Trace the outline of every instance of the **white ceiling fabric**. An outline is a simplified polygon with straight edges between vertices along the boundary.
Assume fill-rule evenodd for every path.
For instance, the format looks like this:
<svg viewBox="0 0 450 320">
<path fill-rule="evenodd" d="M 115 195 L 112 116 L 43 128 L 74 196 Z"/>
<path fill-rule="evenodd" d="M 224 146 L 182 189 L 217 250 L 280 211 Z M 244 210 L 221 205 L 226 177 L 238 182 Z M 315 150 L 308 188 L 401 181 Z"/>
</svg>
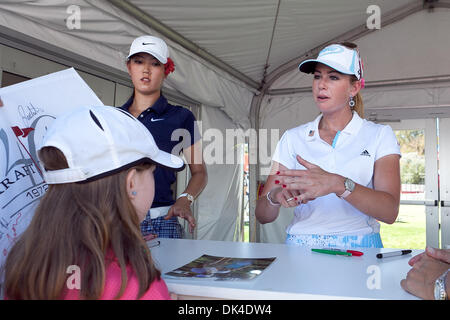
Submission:
<svg viewBox="0 0 450 320">
<path fill-rule="evenodd" d="M 416 0 L 399 0 L 395 1 L 377 0 L 339 0 L 339 5 L 336 5 L 336 0 L 249 0 L 245 1 L 239 0 L 182 0 L 154 0 L 150 1 L 140 0 L 131 0 L 130 2 L 213 54 L 258 82 L 262 79 L 275 23 L 275 29 L 272 46 L 268 63 L 270 72 L 280 65 L 329 40 L 357 26 L 365 24 L 367 17 L 366 9 L 370 5 L 378 5 L 382 12 L 388 12 L 408 4 L 420 2 Z M 277 13 L 278 3 L 280 3 L 278 17 Z"/>
</svg>

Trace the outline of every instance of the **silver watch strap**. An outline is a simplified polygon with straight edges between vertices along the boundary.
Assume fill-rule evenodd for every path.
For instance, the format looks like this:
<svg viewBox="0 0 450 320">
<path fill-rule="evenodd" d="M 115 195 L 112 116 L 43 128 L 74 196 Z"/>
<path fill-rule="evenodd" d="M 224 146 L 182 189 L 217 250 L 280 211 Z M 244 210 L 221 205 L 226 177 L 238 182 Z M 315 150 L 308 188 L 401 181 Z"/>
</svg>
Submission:
<svg viewBox="0 0 450 320">
<path fill-rule="evenodd" d="M 448 273 L 450 270 L 450 269 L 446 269 L 448 270 L 442 274 L 437 280 L 436 278 L 436 284 L 434 285 L 439 285 L 439 298 L 435 296 L 435 299 L 442 300 L 447 300 L 448 298 L 448 296 L 446 290 L 446 280 Z M 439 284 L 438 283 L 439 281 Z"/>
</svg>

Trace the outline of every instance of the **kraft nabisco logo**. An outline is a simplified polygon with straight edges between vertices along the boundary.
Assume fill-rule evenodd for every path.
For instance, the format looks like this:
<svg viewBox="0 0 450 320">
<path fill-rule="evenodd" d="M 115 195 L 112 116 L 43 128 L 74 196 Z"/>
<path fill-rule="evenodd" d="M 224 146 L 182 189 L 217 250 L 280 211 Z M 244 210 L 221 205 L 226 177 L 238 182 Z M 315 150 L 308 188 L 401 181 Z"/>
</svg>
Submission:
<svg viewBox="0 0 450 320">
<path fill-rule="evenodd" d="M 19 125 L 14 125 L 9 128 L 0 128 L 0 154 L 4 160 L 0 167 L 0 196 L 8 194 L 10 200 L 6 201 L 5 198 L 0 198 L 1 202 L 0 209 L 10 212 L 10 218 L 19 212 L 9 208 L 16 207 L 14 203 L 20 200 L 24 205 L 30 201 L 33 202 L 42 196 L 45 192 L 47 188 L 43 180 L 43 176 L 38 162 L 36 140 L 40 140 L 42 135 L 46 132 L 48 124 L 55 118 L 49 115 L 42 114 L 35 117 L 28 127 L 23 127 Z M 26 181 L 25 183 L 18 183 Z"/>
<path fill-rule="evenodd" d="M 2 160 L 0 167 L 0 239 L 2 251 L 0 258 L 6 257 L 9 249 L 15 242 L 19 234 L 23 231 L 22 220 L 29 220 L 30 206 L 34 205 L 45 193 L 48 187 L 44 180 L 37 158 L 36 149 L 36 140 L 40 140 L 47 129 L 47 125 L 55 118 L 53 116 L 40 114 L 36 114 L 28 120 L 32 120 L 29 126 L 13 125 L 9 127 L 0 128 L 0 157 Z"/>
</svg>

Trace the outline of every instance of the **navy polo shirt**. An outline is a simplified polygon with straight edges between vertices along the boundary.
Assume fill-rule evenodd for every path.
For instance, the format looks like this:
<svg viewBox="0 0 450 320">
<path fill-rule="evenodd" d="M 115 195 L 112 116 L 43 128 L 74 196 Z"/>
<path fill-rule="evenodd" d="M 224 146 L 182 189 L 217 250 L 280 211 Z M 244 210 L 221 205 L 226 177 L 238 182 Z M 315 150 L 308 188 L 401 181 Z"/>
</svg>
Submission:
<svg viewBox="0 0 450 320">
<path fill-rule="evenodd" d="M 153 136 L 159 149 L 175 155 L 179 155 L 183 149 L 192 145 L 201 138 L 197 125 L 195 117 L 191 111 L 183 107 L 169 104 L 165 97 L 161 95 L 154 105 L 148 108 L 140 114 L 137 118 L 140 122 L 144 124 Z M 174 205 L 175 201 L 171 186 L 176 180 L 176 172 L 157 166 L 154 172 L 155 184 L 155 195 L 152 208 Z M 133 102 L 134 98 L 134 93 L 130 98 L 121 108 L 127 111 Z M 173 132 L 178 129 L 184 129 Z M 174 137 L 171 136 L 174 132 Z"/>
</svg>

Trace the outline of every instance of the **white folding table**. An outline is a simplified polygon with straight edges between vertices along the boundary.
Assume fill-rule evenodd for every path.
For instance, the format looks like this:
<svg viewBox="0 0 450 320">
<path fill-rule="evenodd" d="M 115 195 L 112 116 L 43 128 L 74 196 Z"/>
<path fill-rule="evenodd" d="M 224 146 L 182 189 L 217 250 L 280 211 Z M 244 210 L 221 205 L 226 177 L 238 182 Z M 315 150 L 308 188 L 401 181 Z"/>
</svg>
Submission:
<svg viewBox="0 0 450 320">
<path fill-rule="evenodd" d="M 376 253 L 392 251 L 397 249 L 358 249 L 364 252 L 364 256 L 358 257 L 354 256 L 350 257 L 311 252 L 311 248 L 279 244 L 233 242 L 201 240 L 173 239 L 159 238 L 160 245 L 151 249 L 152 256 L 157 266 L 162 272 L 170 292 L 176 293 L 180 298 L 203 299 L 249 299 L 253 300 L 308 299 L 418 299 L 402 289 L 400 283 L 410 269 L 408 261 L 411 257 L 424 251 L 420 250 L 413 250 L 412 254 L 402 256 L 380 259 L 376 258 Z M 208 279 L 176 279 L 167 277 L 163 274 L 180 267 L 199 257 L 203 254 L 242 258 L 259 258 L 276 257 L 275 261 L 255 279 L 247 280 L 220 281 Z"/>
</svg>

